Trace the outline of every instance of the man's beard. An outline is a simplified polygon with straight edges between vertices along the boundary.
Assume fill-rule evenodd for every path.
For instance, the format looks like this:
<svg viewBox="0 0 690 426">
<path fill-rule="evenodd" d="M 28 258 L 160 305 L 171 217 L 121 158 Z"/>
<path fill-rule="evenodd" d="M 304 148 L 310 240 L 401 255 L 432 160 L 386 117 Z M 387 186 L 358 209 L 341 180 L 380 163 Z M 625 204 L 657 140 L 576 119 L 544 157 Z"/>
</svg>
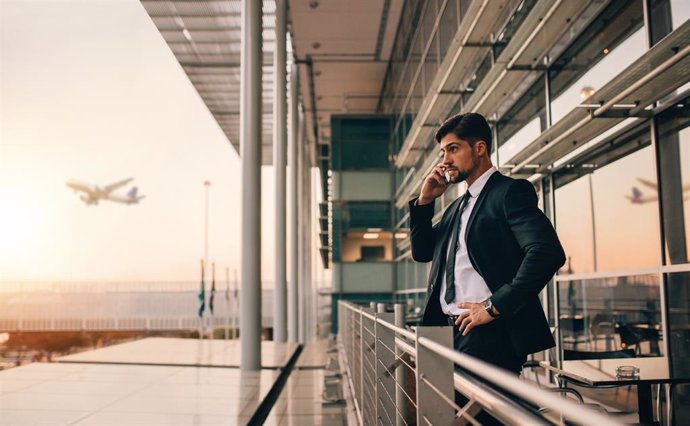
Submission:
<svg viewBox="0 0 690 426">
<path fill-rule="evenodd" d="M 457 184 L 462 182 L 466 180 L 469 175 L 469 172 L 464 172 L 456 169 L 457 171 L 457 173 L 455 177 L 452 181 L 452 183 L 456 183 Z"/>
<path fill-rule="evenodd" d="M 471 166 L 469 170 L 463 171 L 456 167 L 453 167 L 456 173 L 454 178 L 451 179 L 451 183 L 457 184 L 462 182 L 466 180 L 473 172 L 479 165 L 479 161 L 477 157 L 473 157 Z"/>
</svg>

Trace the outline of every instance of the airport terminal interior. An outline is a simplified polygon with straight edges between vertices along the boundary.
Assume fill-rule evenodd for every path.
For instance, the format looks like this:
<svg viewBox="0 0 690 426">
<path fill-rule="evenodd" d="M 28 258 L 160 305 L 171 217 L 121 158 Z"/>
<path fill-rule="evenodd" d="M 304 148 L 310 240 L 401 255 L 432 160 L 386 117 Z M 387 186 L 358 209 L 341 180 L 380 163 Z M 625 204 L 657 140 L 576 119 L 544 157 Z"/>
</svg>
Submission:
<svg viewBox="0 0 690 426">
<path fill-rule="evenodd" d="M 690 0 L 141 0 L 140 4 L 241 159 L 243 183 L 256 181 L 262 166 L 273 166 L 276 185 L 276 287 L 262 290 L 259 267 L 260 201 L 249 184 L 242 184 L 242 266 L 239 293 L 226 294 L 234 309 L 230 318 L 194 316 L 197 284 L 146 289 L 166 298 L 169 309 L 144 318 L 128 308 L 140 304 L 143 290 L 133 282 L 100 291 L 91 287 L 55 286 L 40 297 L 25 297 L 22 309 L 5 301 L 31 290 L 20 286 L 0 288 L 0 332 L 12 339 L 37 333 L 109 333 L 106 338 L 28 362 L 11 362 L 18 350 L 0 346 L 0 425 L 75 424 L 221 424 L 332 425 L 491 424 L 690 425 Z M 556 347 L 529 356 L 519 377 L 453 349 L 452 328 L 421 326 L 431 264 L 412 260 L 409 204 L 442 156 L 434 134 L 448 117 L 469 111 L 485 116 L 492 130 L 491 162 L 502 174 L 532 183 L 541 209 L 556 230 L 567 260 L 539 295 Z M 76 318 L 46 308 L 52 298 L 69 294 L 88 302 L 107 297 L 111 307 Z M 445 208 L 465 193 L 467 185 L 460 182 L 435 200 L 433 223 L 438 223 Z"/>
</svg>

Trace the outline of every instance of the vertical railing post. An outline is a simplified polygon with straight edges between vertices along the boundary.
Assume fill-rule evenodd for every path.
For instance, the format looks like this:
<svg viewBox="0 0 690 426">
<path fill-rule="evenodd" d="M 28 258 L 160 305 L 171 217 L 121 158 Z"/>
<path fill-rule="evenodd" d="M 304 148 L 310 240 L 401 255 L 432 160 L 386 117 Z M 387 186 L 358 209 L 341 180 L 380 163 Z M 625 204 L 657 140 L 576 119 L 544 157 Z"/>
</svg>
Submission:
<svg viewBox="0 0 690 426">
<path fill-rule="evenodd" d="M 362 392 L 363 392 L 362 380 L 363 364 L 363 352 L 364 348 L 363 335 L 363 331 L 362 327 L 363 323 L 363 317 L 362 312 L 364 308 L 360 306 L 358 318 L 359 320 L 359 325 L 358 329 L 359 333 L 357 358 L 358 358 L 357 372 L 357 376 L 358 380 L 357 384 L 359 396 L 359 405 L 362 412 L 362 416 L 364 417 L 364 408 L 363 406 L 364 400 Z"/>
<path fill-rule="evenodd" d="M 407 390 L 407 373 L 405 364 L 400 364 L 395 371 L 395 380 L 398 384 L 395 388 L 395 400 L 400 416 L 396 416 L 396 426 L 402 426 L 407 423 L 409 401 L 403 392 L 403 390 Z M 405 314 L 405 304 L 394 304 L 394 319 L 396 327 L 405 328 L 406 323 Z M 394 346 L 395 348 L 396 357 L 400 359 L 406 356 L 403 351 Z"/>
<path fill-rule="evenodd" d="M 361 342 L 362 346 L 361 351 L 362 357 L 362 361 L 360 370 L 361 374 L 361 387 L 363 420 L 364 424 L 377 424 L 375 409 L 375 372 L 373 369 L 375 360 L 373 350 L 375 337 L 373 334 L 375 322 L 371 320 L 369 316 L 363 314 L 375 315 L 375 309 L 369 308 L 361 308 L 362 339 Z"/>
<path fill-rule="evenodd" d="M 452 327 L 417 327 L 416 332 L 416 349 L 417 359 L 416 378 L 417 400 L 417 425 L 430 424 L 451 424 L 454 416 L 454 409 L 446 401 L 439 397 L 438 392 L 447 396 L 452 400 L 454 396 L 453 369 L 453 362 L 419 344 L 419 338 L 424 337 L 451 348 L 453 347 Z"/>
<path fill-rule="evenodd" d="M 388 328 L 378 323 L 378 319 L 391 323 L 394 321 L 394 314 L 382 312 L 380 308 L 385 305 L 379 304 L 379 310 L 375 327 L 376 342 L 375 346 L 376 394 L 376 404 L 377 424 L 382 423 L 386 425 L 395 425 L 398 417 L 396 414 L 396 387 L 392 369 L 393 369 L 396 361 L 395 352 L 395 333 Z"/>
</svg>

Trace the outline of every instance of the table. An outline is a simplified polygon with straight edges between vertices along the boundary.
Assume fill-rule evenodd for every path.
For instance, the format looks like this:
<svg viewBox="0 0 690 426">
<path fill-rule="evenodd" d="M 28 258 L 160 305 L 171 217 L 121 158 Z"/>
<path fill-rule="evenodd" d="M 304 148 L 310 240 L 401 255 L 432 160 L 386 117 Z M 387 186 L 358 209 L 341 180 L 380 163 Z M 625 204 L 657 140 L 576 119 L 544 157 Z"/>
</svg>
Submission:
<svg viewBox="0 0 690 426">
<path fill-rule="evenodd" d="M 563 379 L 572 383 L 594 388 L 599 387 L 636 385 L 638 390 L 638 408 L 640 424 L 654 424 L 651 384 L 671 384 L 690 383 L 690 377 L 672 377 L 669 370 L 668 358 L 662 357 L 643 357 L 641 358 L 624 358 L 551 362 L 545 361 L 540 362 L 540 366 L 559 375 Z M 616 368 L 620 366 L 633 366 L 639 368 L 640 373 L 638 377 L 632 378 L 616 378 Z"/>
</svg>

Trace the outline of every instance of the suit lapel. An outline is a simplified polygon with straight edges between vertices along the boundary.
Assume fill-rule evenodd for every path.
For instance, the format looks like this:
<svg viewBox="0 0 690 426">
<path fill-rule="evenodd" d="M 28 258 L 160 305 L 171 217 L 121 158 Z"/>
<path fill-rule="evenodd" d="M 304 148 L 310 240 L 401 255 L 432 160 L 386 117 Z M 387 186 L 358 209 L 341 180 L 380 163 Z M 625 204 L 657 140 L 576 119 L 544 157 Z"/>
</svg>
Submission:
<svg viewBox="0 0 690 426">
<path fill-rule="evenodd" d="M 467 241 L 467 237 L 478 213 L 492 188 L 501 176 L 500 172 L 496 171 L 490 176 L 485 185 L 481 191 L 479 196 L 473 208 L 469 218 L 465 232 L 465 241 Z"/>
</svg>

